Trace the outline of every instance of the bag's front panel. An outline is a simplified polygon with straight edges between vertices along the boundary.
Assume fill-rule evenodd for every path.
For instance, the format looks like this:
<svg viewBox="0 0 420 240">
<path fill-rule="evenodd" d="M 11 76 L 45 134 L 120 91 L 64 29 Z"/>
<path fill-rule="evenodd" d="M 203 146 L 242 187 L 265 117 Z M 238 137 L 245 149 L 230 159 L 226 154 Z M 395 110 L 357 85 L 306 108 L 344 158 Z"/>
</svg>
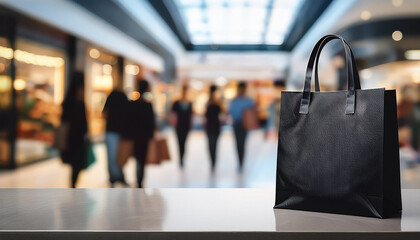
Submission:
<svg viewBox="0 0 420 240">
<path fill-rule="evenodd" d="M 362 208 L 372 208 L 368 197 L 382 198 L 382 157 L 383 139 L 384 89 L 375 89 L 371 90 L 357 90 L 356 95 L 356 106 L 355 113 L 351 115 L 345 115 L 346 99 L 346 91 L 338 92 L 321 92 L 311 93 L 311 101 L 308 114 L 299 114 L 299 110 L 302 93 L 290 92 L 283 92 L 279 131 L 277 183 L 277 191 L 276 204 L 280 207 L 295 208 L 298 204 L 302 210 L 335 211 L 332 206 L 328 206 L 329 201 L 339 204 L 340 200 L 344 205 L 360 204 Z M 306 204 L 308 209 L 301 204 L 309 197 L 313 198 L 311 204 Z M 322 203 L 327 203 L 326 206 L 318 206 Z M 362 215 L 366 213 L 357 213 Z"/>
</svg>

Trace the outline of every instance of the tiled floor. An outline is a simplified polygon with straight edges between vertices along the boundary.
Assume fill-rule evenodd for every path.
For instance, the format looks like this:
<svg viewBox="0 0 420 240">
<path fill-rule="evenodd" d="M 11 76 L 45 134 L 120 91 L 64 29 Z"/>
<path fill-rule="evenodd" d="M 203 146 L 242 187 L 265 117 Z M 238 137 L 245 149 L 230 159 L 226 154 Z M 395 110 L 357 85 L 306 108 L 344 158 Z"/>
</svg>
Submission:
<svg viewBox="0 0 420 240">
<path fill-rule="evenodd" d="M 180 170 L 178 166 L 177 148 L 175 136 L 172 131 L 165 132 L 171 153 L 172 160 L 157 166 L 146 166 L 145 186 L 157 188 L 170 187 L 194 187 L 198 188 L 213 187 L 250 187 L 275 188 L 275 174 L 277 145 L 276 141 L 264 139 L 262 131 L 253 131 L 248 137 L 245 167 L 243 174 L 237 174 L 237 160 L 232 132 L 226 129 L 221 135 L 218 145 L 218 160 L 215 175 L 210 174 L 210 162 L 207 149 L 207 140 L 205 134 L 201 131 L 193 131 L 187 141 L 186 163 L 184 170 Z M 7 188 L 13 188 L 17 187 L 32 188 L 69 187 L 70 166 L 64 165 L 58 158 L 44 161 L 26 166 L 16 170 L 0 171 L 0 187 Z M 106 150 L 104 144 L 98 144 L 95 148 L 97 162 L 82 173 L 79 179 L 78 187 L 109 187 L 106 159 Z M 402 170 L 402 188 L 420 188 L 420 165 Z M 130 185 L 135 186 L 135 162 L 132 158 L 123 169 Z"/>
</svg>

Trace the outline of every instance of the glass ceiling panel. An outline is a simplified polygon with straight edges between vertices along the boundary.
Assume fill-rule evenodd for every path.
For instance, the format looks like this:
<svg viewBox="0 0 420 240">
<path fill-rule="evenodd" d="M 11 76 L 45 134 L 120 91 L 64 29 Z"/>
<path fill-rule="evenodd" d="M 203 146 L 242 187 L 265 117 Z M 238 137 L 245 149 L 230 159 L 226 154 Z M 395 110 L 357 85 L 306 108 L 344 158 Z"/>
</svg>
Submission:
<svg viewBox="0 0 420 240">
<path fill-rule="evenodd" d="M 290 30 L 291 25 L 303 0 L 176 0 L 175 2 L 182 17 L 183 22 L 191 39 L 193 45 L 224 44 L 258 44 L 281 45 L 286 35 Z"/>
</svg>

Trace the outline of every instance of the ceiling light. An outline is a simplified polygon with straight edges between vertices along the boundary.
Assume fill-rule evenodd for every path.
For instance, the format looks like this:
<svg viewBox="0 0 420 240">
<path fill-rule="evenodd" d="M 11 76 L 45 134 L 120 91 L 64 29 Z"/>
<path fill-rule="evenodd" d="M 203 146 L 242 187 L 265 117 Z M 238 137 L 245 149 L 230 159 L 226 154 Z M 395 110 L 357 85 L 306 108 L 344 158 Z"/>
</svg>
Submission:
<svg viewBox="0 0 420 240">
<path fill-rule="evenodd" d="M 99 50 L 95 49 L 96 48 L 92 48 L 89 52 L 90 57 L 94 59 L 98 59 L 100 57 L 100 53 Z"/>
<path fill-rule="evenodd" d="M 402 6 L 402 5 L 404 1 L 402 0 L 392 0 L 392 4 L 396 7 L 398 7 Z"/>
<path fill-rule="evenodd" d="M 104 66 L 103 64 L 102 70 L 103 68 L 103 73 L 107 75 L 111 75 L 112 73 L 112 66 L 109 64 L 105 64 Z"/>
<path fill-rule="evenodd" d="M 228 81 L 227 80 L 225 77 L 218 77 L 215 81 L 216 85 L 220 86 L 221 87 L 226 85 Z"/>
<path fill-rule="evenodd" d="M 236 89 L 233 88 L 229 88 L 224 91 L 224 96 L 225 98 L 230 100 L 234 98 L 236 94 Z"/>
<path fill-rule="evenodd" d="M 412 74 L 412 78 L 413 82 L 419 84 L 420 82 L 420 73 L 417 72 Z"/>
<path fill-rule="evenodd" d="M 141 94 L 137 91 L 133 91 L 132 94 L 132 100 L 135 101 L 139 99 Z"/>
<path fill-rule="evenodd" d="M 52 57 L 43 55 L 39 55 L 21 50 L 17 50 L 14 52 L 14 56 L 17 61 L 23 62 L 29 64 L 48 67 L 60 67 L 64 65 L 64 61 L 62 58 L 58 57 Z"/>
<path fill-rule="evenodd" d="M 190 82 L 192 88 L 194 88 L 194 89 L 199 91 L 203 89 L 204 87 L 204 83 L 202 81 L 198 80 L 192 80 L 191 83 Z"/>
<path fill-rule="evenodd" d="M 12 59 L 13 57 L 13 49 L 1 46 L 0 47 L 0 57 L 8 59 Z"/>
<path fill-rule="evenodd" d="M 11 80 L 9 76 L 4 75 L 0 75 L 0 93 L 4 92 L 8 92 L 10 90 L 11 84 Z"/>
<path fill-rule="evenodd" d="M 92 88 L 95 90 L 104 91 L 108 91 L 112 89 L 113 87 L 113 80 L 112 76 L 108 75 L 103 75 L 105 76 L 98 75 L 93 78 Z"/>
<path fill-rule="evenodd" d="M 362 11 L 360 16 L 362 20 L 366 21 L 370 19 L 371 17 L 371 13 L 369 11 L 365 10 L 363 11 Z"/>
<path fill-rule="evenodd" d="M 394 31 L 392 34 L 392 37 L 394 41 L 400 41 L 403 37 L 403 36 L 402 32 L 398 31 Z"/>
<path fill-rule="evenodd" d="M 15 79 L 13 85 L 15 90 L 20 91 L 25 89 L 26 87 L 26 82 L 22 79 Z"/>
<path fill-rule="evenodd" d="M 125 71 L 127 74 L 134 75 L 138 75 L 140 70 L 138 66 L 137 65 L 133 65 L 129 64 L 131 65 L 126 65 L 125 67 Z"/>
<path fill-rule="evenodd" d="M 143 93 L 141 97 L 147 101 L 150 102 L 153 100 L 153 96 L 151 92 L 147 92 Z"/>
<path fill-rule="evenodd" d="M 409 60 L 420 60 L 420 50 L 409 50 L 405 52 L 405 58 Z"/>
<path fill-rule="evenodd" d="M 419 84 L 420 82 L 420 73 L 414 73 L 413 72 L 412 77 L 413 82 Z"/>
</svg>

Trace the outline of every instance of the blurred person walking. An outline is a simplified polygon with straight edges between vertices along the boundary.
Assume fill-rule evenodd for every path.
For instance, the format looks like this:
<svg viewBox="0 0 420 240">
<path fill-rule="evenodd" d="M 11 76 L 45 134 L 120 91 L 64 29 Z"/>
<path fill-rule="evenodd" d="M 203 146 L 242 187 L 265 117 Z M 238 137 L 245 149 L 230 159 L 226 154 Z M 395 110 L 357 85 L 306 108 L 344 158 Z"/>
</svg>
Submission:
<svg viewBox="0 0 420 240">
<path fill-rule="evenodd" d="M 136 101 L 129 102 L 128 113 L 128 121 L 127 125 L 124 130 L 123 137 L 133 140 L 134 144 L 134 157 L 136 158 L 137 164 L 136 170 L 137 174 L 137 179 L 138 187 L 142 189 L 143 185 L 144 171 L 148 149 L 149 142 L 153 137 L 156 126 L 155 122 L 155 118 L 152 105 L 149 100 L 147 96 L 150 95 L 150 88 L 149 84 L 146 80 L 142 80 L 138 82 L 138 92 L 140 93 L 140 97 Z"/>
<path fill-rule="evenodd" d="M 281 99 L 281 91 L 285 90 L 285 85 L 284 81 L 279 80 L 274 82 L 275 89 L 274 90 L 274 98 L 272 102 L 268 107 L 269 116 L 267 120 L 267 125 L 266 125 L 268 132 L 266 136 L 267 139 L 277 139 L 278 135 L 278 129 L 280 117 Z"/>
<path fill-rule="evenodd" d="M 71 181 L 71 187 L 75 188 L 80 171 L 86 167 L 87 163 L 87 151 L 86 146 L 87 124 L 84 97 L 84 77 L 83 73 L 75 72 L 68 91 L 62 105 L 62 109 L 61 124 L 66 127 L 67 130 L 65 136 L 66 140 L 66 144 L 65 148 L 61 150 L 60 154 L 63 162 L 70 164 L 72 168 Z"/>
<path fill-rule="evenodd" d="M 414 167 L 417 161 L 417 153 L 415 147 L 413 144 L 413 138 L 416 138 L 413 126 L 415 103 L 416 93 L 415 89 L 410 86 L 404 86 L 401 90 L 399 99 L 397 104 L 398 124 L 398 134 L 400 150 L 400 158 L 403 163 L 408 167 Z"/>
<path fill-rule="evenodd" d="M 184 164 L 185 143 L 189 132 L 191 128 L 192 108 L 192 103 L 187 100 L 187 93 L 188 87 L 183 85 L 182 90 L 182 95 L 180 100 L 174 102 L 171 112 L 172 123 L 175 128 L 178 140 L 180 159 L 180 167 L 183 168 Z"/>
<path fill-rule="evenodd" d="M 229 113 L 233 121 L 233 128 L 235 136 L 238 155 L 239 163 L 238 172 L 242 172 L 243 168 L 243 164 L 245 151 L 245 142 L 247 134 L 247 130 L 244 125 L 244 114 L 245 110 L 251 109 L 255 109 L 255 102 L 250 98 L 246 96 L 246 82 L 240 82 L 237 86 L 237 95 L 231 102 L 229 108 Z"/>
<path fill-rule="evenodd" d="M 213 85 L 210 88 L 210 94 L 209 99 L 207 103 L 205 115 L 205 127 L 208 139 L 209 149 L 211 160 L 211 171 L 214 172 L 216 163 L 216 157 L 217 141 L 220 134 L 221 123 L 220 120 L 221 109 L 220 104 L 216 98 L 217 87 Z"/>
<path fill-rule="evenodd" d="M 119 89 L 114 89 L 108 97 L 104 106 L 103 112 L 106 118 L 106 127 L 105 140 L 107 151 L 108 166 L 109 178 L 110 183 L 113 188 L 116 183 L 120 183 L 124 186 L 128 186 L 125 180 L 124 174 L 121 167 L 117 163 L 117 155 L 119 143 L 121 139 L 121 135 L 124 123 L 127 117 L 128 107 L 129 102 L 125 94 Z"/>
</svg>

